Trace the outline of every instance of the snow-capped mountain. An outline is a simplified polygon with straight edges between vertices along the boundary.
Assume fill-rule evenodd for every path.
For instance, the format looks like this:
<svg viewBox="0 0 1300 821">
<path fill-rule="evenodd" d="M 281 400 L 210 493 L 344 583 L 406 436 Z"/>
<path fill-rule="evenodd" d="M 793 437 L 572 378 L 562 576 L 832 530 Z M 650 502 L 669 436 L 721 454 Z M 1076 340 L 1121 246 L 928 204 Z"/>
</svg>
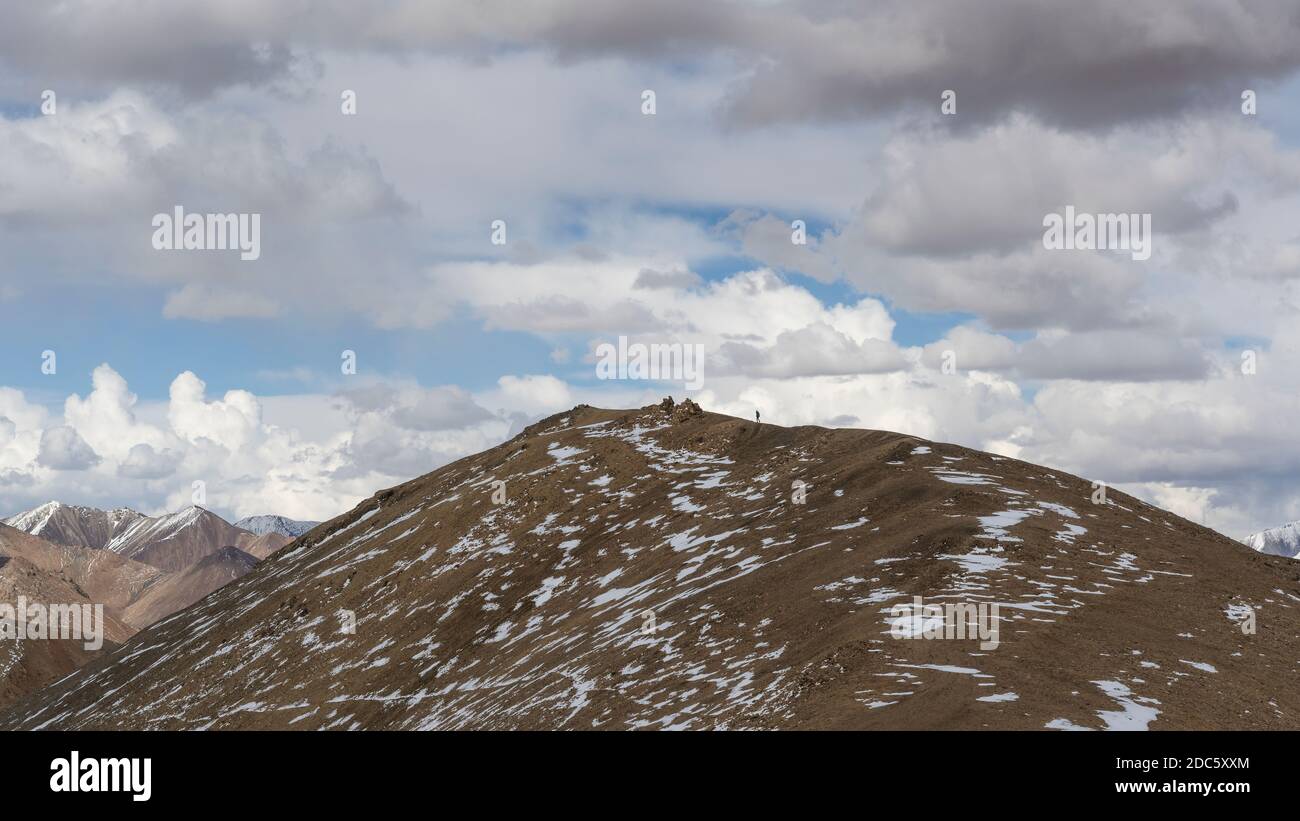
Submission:
<svg viewBox="0 0 1300 821">
<path fill-rule="evenodd" d="M 106 550 L 170 571 L 179 571 L 228 546 L 236 546 L 248 533 L 234 527 L 217 515 L 201 507 L 193 506 L 175 513 L 155 518 L 142 517 L 104 546 Z"/>
<path fill-rule="evenodd" d="M 69 505 L 56 501 L 51 501 L 36 508 L 4 519 L 3 523 L 32 535 L 38 536 L 56 544 L 97 548 L 102 548 L 146 516 L 128 508 L 120 508 L 108 511 L 90 507 Z"/>
<path fill-rule="evenodd" d="M 257 515 L 243 518 L 236 522 L 233 526 L 257 535 L 263 535 L 269 533 L 276 533 L 293 538 L 300 536 L 317 526 L 321 522 L 294 520 L 276 515 Z"/>
<path fill-rule="evenodd" d="M 1264 530 L 1251 535 L 1244 541 L 1248 546 L 1257 551 L 1265 554 L 1283 556 L 1289 558 L 1300 558 L 1300 522 L 1293 522 L 1278 527 Z"/>
<path fill-rule="evenodd" d="M 109 511 L 54 502 L 3 520 L 9 526 L 58 544 L 102 549 L 168 571 L 180 571 L 227 547 L 238 547 L 261 559 L 276 551 L 294 538 L 281 529 L 304 532 L 316 523 L 300 522 L 277 516 L 252 517 L 246 521 L 260 528 L 257 532 L 231 525 L 219 516 L 201 507 L 190 507 L 173 514 L 151 517 L 126 508 Z"/>
</svg>

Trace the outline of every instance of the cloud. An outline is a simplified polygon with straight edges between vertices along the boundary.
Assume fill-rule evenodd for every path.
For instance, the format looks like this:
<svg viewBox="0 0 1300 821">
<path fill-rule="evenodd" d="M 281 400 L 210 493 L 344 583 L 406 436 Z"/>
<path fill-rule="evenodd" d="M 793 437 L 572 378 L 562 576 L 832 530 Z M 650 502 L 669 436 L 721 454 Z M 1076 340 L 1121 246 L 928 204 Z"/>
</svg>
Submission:
<svg viewBox="0 0 1300 821">
<path fill-rule="evenodd" d="M 6 484 L 6 515 L 49 498 L 107 507 L 130 505 L 154 514 L 187 505 L 193 480 L 205 482 L 209 506 L 230 518 L 270 510 L 296 518 L 330 518 L 377 491 L 498 443 L 505 436 L 513 418 L 536 418 L 575 403 L 563 383 L 552 378 L 505 380 L 506 390 L 490 390 L 491 411 L 474 395 L 458 387 L 425 389 L 404 380 L 379 381 L 336 395 L 307 395 L 260 398 L 245 390 L 231 390 L 216 398 L 207 396 L 205 382 L 190 371 L 176 376 L 165 403 L 140 403 L 119 374 L 105 363 L 95 369 L 89 394 L 67 398 L 62 418 L 53 418 L 14 389 L 0 388 L 0 483 Z"/>
<path fill-rule="evenodd" d="M 1014 341 L 1004 336 L 985 332 L 969 326 L 957 326 L 949 331 L 943 339 L 924 346 L 922 359 L 931 369 L 943 371 L 947 354 L 950 369 L 1001 371 L 1009 370 L 1017 363 L 1018 347 Z"/>
<path fill-rule="evenodd" d="M 1167 130 L 1123 129 L 1100 135 L 1063 133 L 1030 118 L 1016 116 L 1007 122 L 970 135 L 902 134 L 885 147 L 886 164 L 880 184 L 869 194 L 862 210 L 867 240 L 897 253 L 936 256 L 988 253 L 1002 255 L 1042 242 L 1044 214 L 1061 212 L 1068 204 L 1085 213 L 1150 213 L 1161 236 L 1199 230 L 1237 207 L 1231 186 L 1246 184 L 1246 178 L 1225 178 L 1221 169 L 1243 154 L 1243 147 L 1258 139 L 1258 133 L 1245 126 L 1229 126 L 1196 121 Z M 1141 156 L 1148 160 L 1116 174 L 1116 157 Z M 1290 158 L 1292 180 L 1297 180 L 1295 157 Z"/>
<path fill-rule="evenodd" d="M 642 268 L 631 286 L 635 289 L 656 289 L 665 288 L 688 289 L 700 286 L 703 281 L 697 274 L 688 270 L 679 269 L 670 271 L 658 271 L 648 268 Z"/>
<path fill-rule="evenodd" d="M 117 467 L 118 476 L 133 479 L 159 479 L 167 477 L 174 473 L 181 461 L 181 454 L 169 449 L 157 452 L 148 444 L 141 443 L 132 446 L 126 457 Z"/>
<path fill-rule="evenodd" d="M 55 470 L 70 471 L 83 470 L 98 464 L 102 461 L 100 457 L 73 428 L 66 426 L 48 428 L 42 433 L 39 454 L 37 460 L 38 464 Z"/>
<path fill-rule="evenodd" d="M 765 347 L 739 342 L 727 342 L 722 345 L 719 355 L 740 373 L 779 378 L 801 376 L 846 375 L 887 372 L 901 369 L 907 364 L 903 355 L 893 344 L 876 339 L 865 339 L 858 342 L 824 322 L 818 322 L 798 330 L 780 332 L 772 346 Z"/>
<path fill-rule="evenodd" d="M 801 120 L 856 120 L 904 109 L 938 112 L 940 90 L 957 90 L 957 115 L 946 119 L 954 125 L 984 125 L 1015 111 L 1030 112 L 1048 123 L 1067 128 L 1106 128 L 1122 122 L 1142 122 L 1204 108 L 1235 105 L 1241 90 L 1258 82 L 1279 79 L 1297 67 L 1294 45 L 1300 37 L 1300 15 L 1282 0 L 1245 6 L 1201 0 L 1157 9 L 1117 0 L 1070 7 L 1020 0 L 971 4 L 955 0 L 919 4 L 901 0 L 852 10 L 811 3 L 777 7 L 769 17 L 780 33 L 767 29 L 765 60 L 734 94 L 728 115 L 749 126 Z"/>
<path fill-rule="evenodd" d="M 107 364 L 100 364 L 92 373 L 92 390 L 85 398 L 75 395 L 69 396 L 64 403 L 64 420 L 98 452 L 114 460 L 124 459 L 132 447 L 142 443 L 161 448 L 167 444 L 166 434 L 158 428 L 139 422 L 134 412 L 138 399 L 128 388 L 127 381 Z"/>
<path fill-rule="evenodd" d="M 278 85 L 292 93 L 313 79 L 325 54 L 449 54 L 479 60 L 519 50 L 541 50 L 565 62 L 609 60 L 730 61 L 741 73 L 722 110 L 732 124 L 752 127 L 792 122 L 858 120 L 908 111 L 936 111 L 940 89 L 958 90 L 958 122 L 982 124 L 1022 109 L 1061 127 L 1090 128 L 1176 115 L 1190 109 L 1235 103 L 1241 89 L 1280 78 L 1296 68 L 1300 15 L 1284 0 L 1231 4 L 1197 0 L 1156 8 L 1115 0 L 1065 7 L 1022 0 L 998 0 L 974 5 L 956 0 L 920 4 L 898 0 L 861 8 L 808 0 L 777 4 L 743 4 L 713 0 L 666 0 L 651 8 L 608 0 L 543 0 L 522 9 L 517 4 L 479 0 L 430 4 L 408 0 L 367 7 L 339 0 L 291 4 L 219 3 L 208 0 L 105 4 L 81 0 L 57 5 L 24 5 L 10 11 L 0 42 L 8 71 L 81 86 L 153 85 L 196 99 L 225 88 Z"/>
<path fill-rule="evenodd" d="M 356 270 L 364 267 L 374 278 L 393 275 L 396 257 L 414 241 L 401 226 L 412 211 L 367 152 L 326 140 L 291 148 L 268 121 L 225 109 L 166 110 L 156 100 L 135 91 L 118 90 L 98 101 L 62 100 L 57 115 L 0 120 L 0 154 L 15 170 L 0 191 L 0 241 L 13 250 L 0 263 L 0 274 L 17 290 L 37 295 L 51 288 L 111 279 L 168 288 L 163 316 L 211 321 L 232 317 L 265 319 L 280 316 L 284 303 L 358 307 Z M 261 258 L 243 261 L 237 251 L 159 251 L 151 246 L 153 216 L 181 206 L 189 213 L 258 213 L 261 226 Z M 69 244 L 66 234 L 74 230 L 80 241 Z"/>
<path fill-rule="evenodd" d="M 1096 332 L 1036 338 L 1022 346 L 1019 370 L 1025 377 L 1033 379 L 1062 379 L 1124 381 L 1193 380 L 1206 376 L 1210 369 L 1209 359 L 1193 344 L 1164 336 L 1123 331 L 1101 331 Z"/>
<path fill-rule="evenodd" d="M 1210 375 L 1212 364 L 1206 352 L 1191 340 L 1173 338 L 1166 334 L 1123 329 L 1071 333 L 1047 331 L 1019 345 L 1007 337 L 966 326 L 953 328 L 942 340 L 924 346 L 922 358 L 929 367 L 942 370 L 947 362 L 951 369 L 997 371 L 1016 378 L 1038 380 L 1134 381 L 1193 380 Z"/>
<path fill-rule="evenodd" d="M 191 319 L 210 322 L 231 318 L 245 318 L 266 319 L 280 315 L 281 308 L 275 301 L 262 295 L 255 293 L 226 290 L 212 284 L 189 283 L 179 290 L 168 295 L 163 308 L 163 317 L 170 319 Z"/>
<path fill-rule="evenodd" d="M 397 385 L 389 383 L 374 383 L 363 387 L 341 391 L 340 395 L 357 413 L 372 413 L 384 415 L 398 428 L 424 432 L 466 428 L 493 418 L 492 414 L 477 403 L 470 393 L 456 386 L 445 386 L 426 389 L 415 385 Z"/>
<path fill-rule="evenodd" d="M 719 226 L 721 230 L 739 239 L 741 250 L 745 255 L 782 270 L 801 273 L 823 282 L 830 282 L 840 278 L 841 270 L 830 255 L 822 247 L 817 237 L 809 232 L 805 223 L 805 244 L 797 244 L 793 241 L 794 229 L 791 224 L 770 215 L 762 215 L 751 210 L 742 210 L 731 213 Z"/>
<path fill-rule="evenodd" d="M 168 418 L 171 428 L 178 436 L 194 445 L 206 441 L 233 453 L 241 451 L 253 443 L 261 425 L 261 408 L 254 394 L 241 390 L 228 391 L 222 399 L 208 401 L 205 396 L 206 384 L 192 372 L 186 371 L 177 377 L 171 385 Z"/>
<path fill-rule="evenodd" d="M 526 415 L 539 415 L 571 407 L 576 404 L 573 393 L 565 382 L 553 376 L 547 375 L 526 375 L 522 376 L 506 375 L 498 379 L 498 390 L 494 395 L 498 403 L 519 411 Z"/>
</svg>

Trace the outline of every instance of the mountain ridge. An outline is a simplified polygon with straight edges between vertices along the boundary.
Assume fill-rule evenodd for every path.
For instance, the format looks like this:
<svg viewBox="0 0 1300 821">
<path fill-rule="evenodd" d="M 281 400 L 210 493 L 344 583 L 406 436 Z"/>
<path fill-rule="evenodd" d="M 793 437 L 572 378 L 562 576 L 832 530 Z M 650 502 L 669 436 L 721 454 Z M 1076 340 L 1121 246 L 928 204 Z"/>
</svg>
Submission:
<svg viewBox="0 0 1300 821">
<path fill-rule="evenodd" d="M 57 544 L 100 549 L 151 565 L 169 572 L 178 572 L 227 546 L 238 547 L 261 559 L 271 555 L 295 537 L 283 532 L 314 523 L 299 522 L 278 516 L 253 517 L 262 532 L 251 531 L 231 524 L 218 515 L 194 504 L 175 512 L 149 517 L 128 508 L 107 510 L 52 501 L 6 518 L 2 523 Z"/>
</svg>

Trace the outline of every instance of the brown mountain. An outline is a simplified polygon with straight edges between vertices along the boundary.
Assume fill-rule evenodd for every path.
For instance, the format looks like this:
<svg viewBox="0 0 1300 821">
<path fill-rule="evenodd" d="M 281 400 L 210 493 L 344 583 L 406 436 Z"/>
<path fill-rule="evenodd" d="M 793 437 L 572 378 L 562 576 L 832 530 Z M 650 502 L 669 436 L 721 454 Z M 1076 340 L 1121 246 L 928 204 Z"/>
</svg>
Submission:
<svg viewBox="0 0 1300 821">
<path fill-rule="evenodd" d="M 106 637 L 114 646 L 128 639 L 136 630 L 189 605 L 225 583 L 246 573 L 258 560 L 234 547 L 221 549 L 181 572 L 170 573 L 103 549 L 57 544 L 0 524 L 0 604 L 17 605 L 20 594 L 33 603 L 96 603 L 105 605 Z M 71 673 L 95 655 L 79 642 L 56 641 L 0 642 L 0 705 Z M 262 538 L 245 534 L 260 544 Z"/>
<path fill-rule="evenodd" d="M 163 570 L 102 550 L 57 544 L 27 534 L 6 525 L 0 525 L 0 556 L 21 558 L 41 572 L 64 581 L 90 602 L 103 604 L 113 612 L 119 613 L 143 593 L 168 576 Z M 129 630 L 117 640 L 123 640 L 134 631 Z"/>
<path fill-rule="evenodd" d="M 69 505 L 52 501 L 31 510 L 6 518 L 2 523 L 57 544 L 97 548 L 103 548 L 137 522 L 148 517 L 128 508 L 123 508 L 107 511 L 89 507 Z"/>
<path fill-rule="evenodd" d="M 200 507 L 191 507 L 173 514 L 151 518 L 124 508 L 111 511 L 52 502 L 10 517 L 4 523 L 57 544 L 97 548 L 172 572 L 180 571 L 228 546 L 237 547 L 260 559 L 270 555 L 291 541 L 292 537 L 272 527 L 305 527 L 316 523 L 294 521 L 275 516 L 250 517 L 247 521 L 260 530 L 254 533 L 230 524 L 220 517 Z"/>
<path fill-rule="evenodd" d="M 143 628 L 198 601 L 213 591 L 248 573 L 258 564 L 257 558 L 235 547 L 228 547 L 209 555 L 182 571 L 169 575 L 158 584 L 153 586 L 126 609 L 124 615 L 125 621 L 138 628 Z"/>
<path fill-rule="evenodd" d="M 225 547 L 238 545 L 242 537 L 250 534 L 236 528 L 220 517 L 201 507 L 193 506 L 177 513 L 153 518 L 141 518 L 121 533 L 104 548 L 125 557 L 172 572 L 180 571 Z"/>
<path fill-rule="evenodd" d="M 235 544 L 238 548 L 259 560 L 267 558 L 291 542 L 292 538 L 283 534 L 272 532 L 260 534 L 245 533 L 241 534 Z"/>
<path fill-rule="evenodd" d="M 0 713 L 0 727 L 169 728 L 1282 728 L 1300 728 L 1300 576 L 1291 560 L 1254 553 L 1239 543 L 1111 489 L 1102 500 L 1087 480 L 1020 461 L 888 432 L 760 425 L 671 403 L 628 412 L 581 407 L 536 424 L 511 441 L 384 492 L 301 538 L 249 573 L 63 680 Z M 960 620 L 899 613 L 918 595 L 926 605 L 963 605 Z M 994 646 L 960 635 L 923 638 L 966 628 L 971 619 L 998 630 Z M 997 604 L 987 619 L 970 611 Z"/>
<path fill-rule="evenodd" d="M 0 603 L 16 609 L 21 600 L 46 607 L 52 604 L 92 604 L 104 602 L 87 594 L 86 587 L 116 601 L 133 589 L 143 589 L 154 578 L 163 574 L 155 569 L 109 555 L 106 561 L 96 561 L 95 553 L 104 558 L 100 551 L 56 545 L 0 524 Z M 88 650 L 83 640 L 15 639 L 5 632 L 6 638 L 0 641 L 0 705 L 5 705 L 71 673 L 99 653 L 111 649 L 134 633 L 134 629 L 123 622 L 117 609 L 110 605 L 104 608 L 104 645 L 100 651 Z"/>
</svg>

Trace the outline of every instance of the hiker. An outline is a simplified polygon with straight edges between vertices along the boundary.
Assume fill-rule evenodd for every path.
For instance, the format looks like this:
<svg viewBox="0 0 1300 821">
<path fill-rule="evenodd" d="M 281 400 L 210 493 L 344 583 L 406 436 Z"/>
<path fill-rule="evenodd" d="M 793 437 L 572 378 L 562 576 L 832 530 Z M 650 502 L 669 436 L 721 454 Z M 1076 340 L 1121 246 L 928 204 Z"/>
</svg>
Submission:
<svg viewBox="0 0 1300 821">
<path fill-rule="evenodd" d="M 759 411 L 756 409 L 755 413 L 756 423 L 761 424 L 761 421 Z"/>
</svg>

